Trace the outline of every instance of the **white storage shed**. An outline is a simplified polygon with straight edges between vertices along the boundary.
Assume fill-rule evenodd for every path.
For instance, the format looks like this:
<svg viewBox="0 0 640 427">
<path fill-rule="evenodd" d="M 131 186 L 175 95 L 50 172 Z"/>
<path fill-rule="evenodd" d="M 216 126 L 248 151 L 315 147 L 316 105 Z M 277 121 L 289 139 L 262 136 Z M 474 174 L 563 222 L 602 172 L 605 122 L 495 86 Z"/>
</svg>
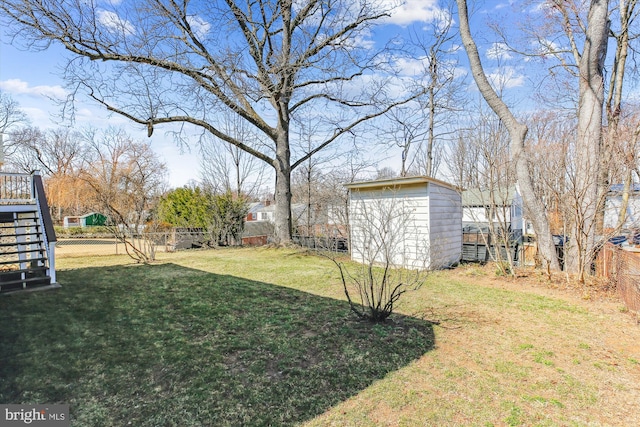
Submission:
<svg viewBox="0 0 640 427">
<path fill-rule="evenodd" d="M 460 190 L 451 184 L 428 177 L 407 177 L 351 183 L 344 185 L 349 191 L 349 219 L 351 243 L 351 259 L 363 263 L 374 262 L 413 269 L 434 269 L 447 267 L 460 261 L 462 252 L 462 207 Z"/>
</svg>

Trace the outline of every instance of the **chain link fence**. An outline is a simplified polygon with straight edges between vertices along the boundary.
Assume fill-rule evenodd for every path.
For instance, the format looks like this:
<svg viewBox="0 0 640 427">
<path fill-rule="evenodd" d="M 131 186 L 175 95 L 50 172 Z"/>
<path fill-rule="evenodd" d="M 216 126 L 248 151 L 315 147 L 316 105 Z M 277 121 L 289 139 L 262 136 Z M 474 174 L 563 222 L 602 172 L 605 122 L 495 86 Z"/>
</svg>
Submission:
<svg viewBox="0 0 640 427">
<path fill-rule="evenodd" d="M 315 236 L 293 235 L 292 239 L 294 243 L 307 248 L 321 251 L 325 251 L 345 253 L 349 252 L 349 243 L 347 239 L 343 237 L 333 237 Z"/>
<path fill-rule="evenodd" d="M 113 234 L 102 233 L 98 235 L 90 234 L 83 234 L 65 237 L 58 237 L 56 247 L 56 256 L 90 256 L 127 254 L 125 244 Z M 209 234 L 205 232 L 175 231 L 170 232 L 144 233 L 127 239 L 140 249 L 150 244 L 154 245 L 155 252 L 172 252 L 178 250 L 212 247 Z M 348 242 L 347 238 L 333 237 L 309 236 L 293 235 L 293 241 L 298 245 L 312 249 L 348 253 Z M 267 244 L 269 239 L 268 235 L 243 237 L 242 245 L 257 246 Z"/>
<path fill-rule="evenodd" d="M 597 275 L 610 281 L 611 284 L 615 286 L 617 291 L 629 310 L 640 314 L 640 253 L 622 249 L 612 244 L 607 244 L 599 253 L 596 263 L 596 267 Z"/>
<path fill-rule="evenodd" d="M 127 254 L 125 244 L 113 234 L 102 233 L 98 235 L 92 234 L 58 237 L 56 245 L 56 256 L 90 256 Z M 172 252 L 177 250 L 210 247 L 210 239 L 208 234 L 204 232 L 171 231 L 167 232 L 143 233 L 126 239 L 138 248 L 147 247 L 152 244 L 155 252 Z"/>
</svg>

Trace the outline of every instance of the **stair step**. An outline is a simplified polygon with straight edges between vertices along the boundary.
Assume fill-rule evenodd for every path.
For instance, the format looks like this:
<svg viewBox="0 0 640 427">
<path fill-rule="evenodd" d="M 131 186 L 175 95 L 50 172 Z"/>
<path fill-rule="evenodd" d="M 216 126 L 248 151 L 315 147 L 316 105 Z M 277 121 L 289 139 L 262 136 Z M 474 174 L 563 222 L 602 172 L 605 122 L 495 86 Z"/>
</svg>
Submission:
<svg viewBox="0 0 640 427">
<path fill-rule="evenodd" d="M 0 293 L 15 291 L 43 286 L 47 286 L 51 285 L 51 279 L 48 275 L 43 277 L 33 277 L 24 279 L 0 282 Z"/>
<path fill-rule="evenodd" d="M 35 220 L 32 224 L 26 225 L 19 224 L 17 227 L 34 227 L 38 228 L 41 227 L 40 223 L 36 221 Z M 15 229 L 16 227 L 15 223 L 10 225 L 0 225 L 0 230 L 7 229 Z M 4 224 L 2 223 L 0 223 L 0 224 Z"/>
<path fill-rule="evenodd" d="M 40 232 L 29 232 L 27 233 L 19 233 L 1 234 L 0 232 L 0 238 L 5 237 L 20 237 L 33 236 L 37 236 L 41 234 Z"/>
<path fill-rule="evenodd" d="M 34 220 L 38 217 L 36 211 L 26 211 L 24 212 L 0 212 L 0 223 L 4 223 L 13 222 L 17 220 Z"/>
<path fill-rule="evenodd" d="M 24 274 L 24 278 L 41 277 L 46 277 L 47 266 L 37 266 L 39 267 L 34 267 L 23 269 L 0 271 L 0 284 L 1 286 L 4 282 L 22 280 Z"/>
<path fill-rule="evenodd" d="M 4 251 L 0 251 L 0 257 L 3 256 L 20 254 L 35 253 L 44 253 L 45 249 L 41 247 L 40 248 L 34 249 L 15 250 L 3 252 Z"/>
<path fill-rule="evenodd" d="M 12 219 L 4 221 L 0 218 L 0 228 L 12 228 L 16 226 L 16 221 L 18 226 L 33 226 L 38 225 L 38 218 L 22 218 L 18 219 Z"/>
<path fill-rule="evenodd" d="M 8 247 L 22 245 L 38 245 L 43 243 L 43 241 L 41 240 L 33 240 L 35 241 L 25 242 L 14 242 L 4 243 L 0 243 L 0 247 Z"/>
<path fill-rule="evenodd" d="M 25 263 L 42 262 L 46 261 L 48 259 L 44 257 L 38 257 L 36 258 L 32 258 L 20 260 L 0 260 L 0 265 L 8 265 Z M 4 272 L 0 270 L 0 274 Z"/>
</svg>

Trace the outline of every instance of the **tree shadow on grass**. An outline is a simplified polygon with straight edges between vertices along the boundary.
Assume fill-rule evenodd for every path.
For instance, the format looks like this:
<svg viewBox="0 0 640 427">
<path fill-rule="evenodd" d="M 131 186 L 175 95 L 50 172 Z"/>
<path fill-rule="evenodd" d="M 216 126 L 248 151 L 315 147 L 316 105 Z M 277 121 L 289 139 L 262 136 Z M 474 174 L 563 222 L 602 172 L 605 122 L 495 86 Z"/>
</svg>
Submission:
<svg viewBox="0 0 640 427">
<path fill-rule="evenodd" d="M 392 322 L 375 326 L 355 319 L 346 302 L 265 283 L 191 269 L 172 264 L 145 266 L 121 266 L 60 271 L 58 277 L 63 286 L 59 291 L 0 297 L 0 403 L 69 403 L 74 426 L 160 426 L 291 425 L 309 420 L 428 352 L 435 346 L 432 325 L 421 320 L 394 315 Z"/>
</svg>

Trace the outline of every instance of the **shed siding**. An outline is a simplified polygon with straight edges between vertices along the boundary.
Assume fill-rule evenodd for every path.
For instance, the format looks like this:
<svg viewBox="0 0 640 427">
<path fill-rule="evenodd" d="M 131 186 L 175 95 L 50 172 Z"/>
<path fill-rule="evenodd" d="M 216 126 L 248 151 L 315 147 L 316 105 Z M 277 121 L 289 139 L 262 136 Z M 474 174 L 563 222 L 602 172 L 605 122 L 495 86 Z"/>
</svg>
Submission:
<svg viewBox="0 0 640 427">
<path fill-rule="evenodd" d="M 392 228 L 404 229 L 404 235 L 394 235 L 392 242 L 393 246 L 391 263 L 398 266 L 410 266 L 414 268 L 425 267 L 425 260 L 419 255 L 424 251 L 423 247 L 428 244 L 428 235 L 425 231 L 425 224 L 428 224 L 428 215 L 426 191 L 423 187 L 421 192 L 414 188 L 396 190 L 378 191 L 352 191 L 351 196 L 350 210 L 352 259 L 362 262 L 372 257 L 376 262 L 385 263 L 385 255 L 381 253 L 374 254 L 369 251 L 376 249 L 371 241 L 373 237 L 368 234 L 366 229 L 372 226 L 379 227 L 382 221 L 377 211 L 393 212 Z M 402 211 L 402 218 L 398 217 Z M 402 226 L 400 222 L 406 223 Z"/>
<path fill-rule="evenodd" d="M 432 251 L 431 264 L 434 267 L 448 266 L 457 262 L 461 259 L 462 245 L 462 205 L 460 193 L 448 188 L 442 186 L 431 184 L 429 190 L 431 225 L 430 235 Z"/>
<path fill-rule="evenodd" d="M 461 196 L 456 190 L 431 182 L 418 185 L 399 186 L 394 189 L 383 189 L 355 188 L 351 190 L 349 211 L 351 227 L 351 251 L 353 261 L 365 262 L 371 256 L 372 236 L 367 236 L 365 222 L 371 223 L 371 213 L 379 209 L 396 209 L 394 213 L 396 221 L 402 211 L 403 230 L 396 243 L 395 255 L 391 262 L 396 265 L 400 265 L 410 268 L 437 268 L 453 264 L 460 260 L 462 245 L 462 219 Z M 384 262 L 384 256 L 378 253 L 374 261 Z"/>
</svg>

